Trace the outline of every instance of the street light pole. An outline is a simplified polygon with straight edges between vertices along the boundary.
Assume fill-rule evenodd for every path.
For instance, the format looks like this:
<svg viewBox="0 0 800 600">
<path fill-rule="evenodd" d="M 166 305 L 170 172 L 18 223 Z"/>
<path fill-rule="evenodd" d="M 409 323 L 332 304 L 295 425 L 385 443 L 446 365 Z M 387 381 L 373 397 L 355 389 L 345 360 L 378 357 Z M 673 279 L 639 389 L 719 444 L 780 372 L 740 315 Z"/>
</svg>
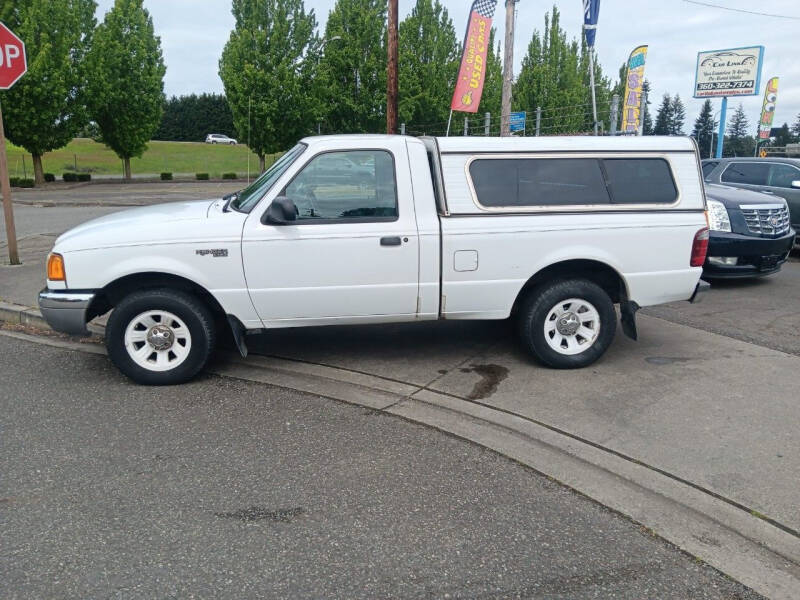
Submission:
<svg viewBox="0 0 800 600">
<path fill-rule="evenodd" d="M 387 108 L 386 112 L 387 124 L 387 134 L 394 134 L 397 132 L 398 108 L 398 0 L 389 0 L 388 5 L 388 40 L 387 49 L 388 53 L 387 62 Z"/>
</svg>

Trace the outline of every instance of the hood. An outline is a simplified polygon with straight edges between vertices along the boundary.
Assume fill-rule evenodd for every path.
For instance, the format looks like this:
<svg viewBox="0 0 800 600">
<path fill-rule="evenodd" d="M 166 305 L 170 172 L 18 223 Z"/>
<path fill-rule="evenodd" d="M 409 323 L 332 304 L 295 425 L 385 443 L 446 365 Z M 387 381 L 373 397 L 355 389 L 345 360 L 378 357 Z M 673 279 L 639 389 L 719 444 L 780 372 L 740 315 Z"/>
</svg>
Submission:
<svg viewBox="0 0 800 600">
<path fill-rule="evenodd" d="M 727 209 L 738 209 L 740 205 L 785 203 L 784 199 L 776 195 L 723 185 L 706 183 L 705 186 L 706 197 L 711 200 L 715 200 L 724 204 Z"/>
<path fill-rule="evenodd" d="M 82 250 L 125 245 L 179 242 L 196 237 L 197 233 L 206 229 L 203 225 L 208 220 L 210 209 L 219 200 L 204 200 L 202 201 L 176 202 L 135 208 L 124 210 L 91 220 L 67 231 L 57 238 L 55 245 L 56 251 Z"/>
</svg>

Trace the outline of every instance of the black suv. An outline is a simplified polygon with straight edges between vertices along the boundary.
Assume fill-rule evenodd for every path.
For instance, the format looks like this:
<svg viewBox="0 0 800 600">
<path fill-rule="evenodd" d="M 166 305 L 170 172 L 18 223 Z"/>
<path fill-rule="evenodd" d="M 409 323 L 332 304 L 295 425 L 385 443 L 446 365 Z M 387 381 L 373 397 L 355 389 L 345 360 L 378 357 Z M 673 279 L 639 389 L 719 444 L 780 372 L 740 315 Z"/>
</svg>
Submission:
<svg viewBox="0 0 800 600">
<path fill-rule="evenodd" d="M 710 235 L 706 261 L 703 268 L 703 279 L 734 278 L 750 278 L 777 273 L 787 258 L 794 244 L 795 232 L 791 227 L 789 211 L 786 201 L 782 197 L 727 186 L 705 183 Z"/>
</svg>

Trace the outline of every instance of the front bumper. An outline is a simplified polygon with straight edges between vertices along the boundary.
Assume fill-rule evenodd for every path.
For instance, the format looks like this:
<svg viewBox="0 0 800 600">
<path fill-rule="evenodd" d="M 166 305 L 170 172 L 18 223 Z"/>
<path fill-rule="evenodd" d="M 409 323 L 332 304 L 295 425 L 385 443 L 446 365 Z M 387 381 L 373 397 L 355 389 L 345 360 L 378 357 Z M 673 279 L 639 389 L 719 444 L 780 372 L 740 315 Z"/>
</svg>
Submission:
<svg viewBox="0 0 800 600">
<path fill-rule="evenodd" d="M 39 308 L 44 318 L 53 329 L 60 332 L 76 335 L 85 335 L 89 333 L 86 326 L 88 310 L 95 297 L 93 292 L 54 291 L 46 288 L 39 293 L 38 300 Z"/>
<path fill-rule="evenodd" d="M 711 264 L 707 259 L 703 267 L 703 278 L 709 279 L 716 278 L 745 278 L 763 276 L 778 272 L 781 268 L 793 246 L 796 232 L 791 228 L 788 233 L 778 238 L 766 238 L 727 232 L 711 231 L 707 256 L 712 257 L 738 257 L 737 265 L 725 265 Z"/>
</svg>

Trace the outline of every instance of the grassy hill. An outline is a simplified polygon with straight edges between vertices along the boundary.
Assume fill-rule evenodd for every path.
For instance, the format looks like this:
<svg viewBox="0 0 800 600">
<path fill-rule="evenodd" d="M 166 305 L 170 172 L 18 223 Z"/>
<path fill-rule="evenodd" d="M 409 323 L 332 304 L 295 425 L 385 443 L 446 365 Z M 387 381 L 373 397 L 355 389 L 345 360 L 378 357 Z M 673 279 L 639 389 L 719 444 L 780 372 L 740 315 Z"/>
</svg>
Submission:
<svg viewBox="0 0 800 600">
<path fill-rule="evenodd" d="M 173 142 L 151 141 L 142 157 L 132 159 L 131 166 L 134 176 L 146 174 L 157 176 L 160 172 L 170 172 L 177 174 L 209 173 L 213 177 L 220 177 L 223 172 L 234 172 L 243 175 L 247 173 L 249 154 L 251 174 L 258 172 L 258 157 L 249 151 L 245 145 L 226 146 L 189 142 Z M 69 171 L 88 172 L 95 176 L 122 176 L 122 161 L 107 147 L 90 139 L 76 138 L 64 148 L 45 154 L 43 164 L 45 172 L 54 173 L 59 180 L 62 173 Z M 26 170 L 28 177 L 32 177 L 32 158 L 21 148 L 8 144 L 9 169 L 11 177 L 22 177 Z M 273 157 L 267 156 L 267 164 L 272 163 Z"/>
</svg>

